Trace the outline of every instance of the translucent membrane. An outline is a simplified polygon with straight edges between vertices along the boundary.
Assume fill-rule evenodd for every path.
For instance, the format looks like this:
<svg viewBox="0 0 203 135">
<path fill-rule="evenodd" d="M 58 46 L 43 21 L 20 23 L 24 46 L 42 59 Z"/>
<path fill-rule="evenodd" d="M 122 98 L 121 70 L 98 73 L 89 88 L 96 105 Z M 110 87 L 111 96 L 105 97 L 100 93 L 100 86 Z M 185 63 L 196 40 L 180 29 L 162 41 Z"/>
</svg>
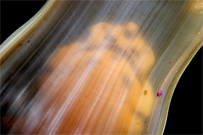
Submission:
<svg viewBox="0 0 203 135">
<path fill-rule="evenodd" d="M 1 50 L 1 108 L 4 112 L 1 117 L 2 119 L 2 126 L 7 133 L 42 134 L 151 134 L 161 134 L 164 128 L 170 101 L 174 88 L 181 74 L 191 59 L 201 46 L 202 42 L 203 29 L 202 24 L 202 8 L 203 3 L 198 1 L 48 1 L 41 11 L 3 43 Z"/>
</svg>

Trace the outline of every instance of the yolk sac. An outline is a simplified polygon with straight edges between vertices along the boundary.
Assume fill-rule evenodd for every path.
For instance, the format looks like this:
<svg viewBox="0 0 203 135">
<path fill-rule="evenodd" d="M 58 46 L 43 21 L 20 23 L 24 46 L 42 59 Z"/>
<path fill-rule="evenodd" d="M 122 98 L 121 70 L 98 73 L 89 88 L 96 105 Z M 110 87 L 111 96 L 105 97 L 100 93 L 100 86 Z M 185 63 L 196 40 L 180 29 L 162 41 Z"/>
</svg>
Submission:
<svg viewBox="0 0 203 135">
<path fill-rule="evenodd" d="M 160 89 L 157 94 L 157 97 L 161 96 L 162 94 L 163 96 L 163 90 Z"/>
</svg>

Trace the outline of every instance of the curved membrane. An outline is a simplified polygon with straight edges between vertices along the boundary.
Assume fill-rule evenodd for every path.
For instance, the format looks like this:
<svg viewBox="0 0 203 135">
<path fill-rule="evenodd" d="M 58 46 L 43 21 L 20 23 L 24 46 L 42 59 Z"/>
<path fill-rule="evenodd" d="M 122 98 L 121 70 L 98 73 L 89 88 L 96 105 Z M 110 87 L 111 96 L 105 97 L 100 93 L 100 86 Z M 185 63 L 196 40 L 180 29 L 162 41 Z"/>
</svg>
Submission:
<svg viewBox="0 0 203 135">
<path fill-rule="evenodd" d="M 155 133 L 159 130 L 163 130 L 166 114 L 168 102 L 174 86 L 183 69 L 183 64 L 188 61 L 187 56 L 194 55 L 195 50 L 200 47 L 202 31 L 200 9 L 201 11 L 200 2 L 152 1 L 82 1 L 78 2 L 61 2 L 61 7 L 52 13 L 61 11 L 61 16 L 55 25 L 51 27 L 47 24 L 42 29 L 52 29 L 52 30 L 41 43 L 37 43 L 37 38 L 19 48 L 6 61 L 2 66 L 3 72 L 2 103 L 4 107 L 8 109 L 3 117 L 5 128 L 9 128 L 9 133 L 51 133 L 64 134 L 73 133 L 78 134 L 82 133 L 105 134 L 132 134 Z M 6 66 L 15 66 L 19 68 L 8 78 L 9 70 Z M 27 58 L 23 61 L 21 57 L 28 50 L 32 50 Z M 163 96 L 159 97 L 155 96 L 160 88 L 164 90 Z M 20 59 L 25 63 L 22 65 L 17 65 L 13 64 Z M 169 61 L 176 61 L 169 66 L 168 65 Z M 8 125 L 12 122 L 12 126 Z M 35 35 L 40 35 L 40 32 Z"/>
</svg>

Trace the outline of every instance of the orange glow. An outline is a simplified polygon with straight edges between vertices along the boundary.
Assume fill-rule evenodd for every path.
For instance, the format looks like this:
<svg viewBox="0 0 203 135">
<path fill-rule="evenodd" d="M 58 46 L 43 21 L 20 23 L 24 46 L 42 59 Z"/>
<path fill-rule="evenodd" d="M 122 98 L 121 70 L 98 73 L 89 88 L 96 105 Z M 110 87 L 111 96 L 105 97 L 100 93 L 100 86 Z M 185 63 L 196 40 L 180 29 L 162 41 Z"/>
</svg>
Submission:
<svg viewBox="0 0 203 135">
<path fill-rule="evenodd" d="M 149 80 L 147 78 L 155 61 L 153 53 L 150 47 L 145 42 L 136 24 L 131 22 L 129 22 L 124 24 L 118 25 L 106 23 L 99 23 L 90 28 L 90 32 L 88 36 L 85 40 L 79 39 L 69 44 L 58 49 L 48 64 L 51 70 L 51 72 L 43 76 L 38 84 L 39 92 L 38 102 L 35 106 L 38 111 L 35 118 L 31 113 L 26 122 L 26 123 L 18 121 L 23 126 L 19 129 L 21 133 L 36 133 L 78 134 L 82 133 L 95 134 L 110 134 L 145 133 L 144 129 L 146 125 L 145 119 L 150 115 L 153 106 L 154 96 Z M 34 123 L 35 119 L 37 124 Z"/>
</svg>

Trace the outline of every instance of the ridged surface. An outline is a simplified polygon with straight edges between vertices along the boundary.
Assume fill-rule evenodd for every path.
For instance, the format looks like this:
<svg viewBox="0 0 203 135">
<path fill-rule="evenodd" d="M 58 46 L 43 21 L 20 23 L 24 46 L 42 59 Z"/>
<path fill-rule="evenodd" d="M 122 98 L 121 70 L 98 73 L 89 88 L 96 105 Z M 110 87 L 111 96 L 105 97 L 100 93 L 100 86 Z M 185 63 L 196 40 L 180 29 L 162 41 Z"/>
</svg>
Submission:
<svg viewBox="0 0 203 135">
<path fill-rule="evenodd" d="M 35 133 L 79 134 L 83 133 L 94 134 L 147 134 L 162 133 L 166 118 L 168 107 L 173 90 L 181 73 L 196 51 L 200 48 L 202 33 L 202 2 L 198 1 L 193 2 L 189 1 L 102 1 L 65 2 L 57 2 L 58 6 L 46 19 L 45 23 L 41 25 L 39 30 L 35 32 L 33 38 L 28 37 L 16 51 L 1 65 L 2 89 L 2 99 L 1 104 L 9 104 L 10 108 L 7 112 L 13 117 L 4 117 L 6 126 L 13 122 L 10 133 Z M 164 93 L 159 97 L 156 95 L 159 89 L 163 89 Z M 46 31 L 50 33 L 44 33 L 41 31 Z M 10 74 L 12 78 L 7 78 Z M 53 17 L 58 14 L 59 16 Z"/>
</svg>

